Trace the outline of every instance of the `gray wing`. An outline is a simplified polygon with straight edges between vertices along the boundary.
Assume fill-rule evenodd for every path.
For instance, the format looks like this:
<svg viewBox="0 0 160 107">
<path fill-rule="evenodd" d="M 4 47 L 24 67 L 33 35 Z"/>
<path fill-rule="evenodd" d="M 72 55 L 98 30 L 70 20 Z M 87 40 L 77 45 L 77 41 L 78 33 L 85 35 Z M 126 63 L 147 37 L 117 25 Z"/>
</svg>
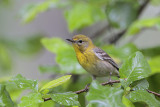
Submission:
<svg viewBox="0 0 160 107">
<path fill-rule="evenodd" d="M 114 61 L 106 52 L 99 48 L 95 48 L 94 51 L 96 56 L 100 59 L 108 62 L 113 66 L 119 71 L 119 67 L 118 66 Z"/>
</svg>

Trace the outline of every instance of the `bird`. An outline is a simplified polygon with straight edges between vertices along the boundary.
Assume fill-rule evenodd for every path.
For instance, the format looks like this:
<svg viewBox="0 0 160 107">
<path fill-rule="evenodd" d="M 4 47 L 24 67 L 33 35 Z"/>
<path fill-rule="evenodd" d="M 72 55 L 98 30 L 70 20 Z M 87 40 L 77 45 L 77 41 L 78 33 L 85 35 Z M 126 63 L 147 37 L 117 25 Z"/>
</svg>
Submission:
<svg viewBox="0 0 160 107">
<path fill-rule="evenodd" d="M 80 34 L 73 36 L 72 39 L 65 39 L 72 43 L 72 45 L 75 51 L 77 59 L 80 65 L 89 73 L 93 76 L 93 79 L 96 79 L 96 77 L 102 77 L 109 76 L 109 81 L 111 81 L 111 76 L 114 75 L 119 76 L 119 68 L 118 66 L 112 58 L 103 50 L 93 44 L 92 40 L 88 37 L 84 35 Z"/>
</svg>

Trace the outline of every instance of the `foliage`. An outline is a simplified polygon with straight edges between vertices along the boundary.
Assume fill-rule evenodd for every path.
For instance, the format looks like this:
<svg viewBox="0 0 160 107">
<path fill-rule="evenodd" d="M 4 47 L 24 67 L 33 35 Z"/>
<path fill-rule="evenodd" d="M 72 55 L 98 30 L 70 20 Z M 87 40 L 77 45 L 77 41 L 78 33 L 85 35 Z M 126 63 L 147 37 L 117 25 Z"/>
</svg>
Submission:
<svg viewBox="0 0 160 107">
<path fill-rule="evenodd" d="M 66 106 L 73 107 L 107 107 L 105 106 L 114 107 L 135 107 L 138 105 L 150 107 L 159 107 L 160 103 L 160 99 L 154 96 L 155 95 L 146 91 L 148 90 L 152 90 L 158 93 L 160 88 L 160 83 L 159 79 L 160 73 L 160 69 L 159 65 L 160 61 L 160 48 L 159 46 L 143 49 L 139 49 L 134 43 L 127 43 L 121 46 L 109 45 L 102 43 L 101 48 L 109 54 L 120 66 L 120 83 L 115 84 L 112 86 L 102 86 L 99 81 L 106 81 L 106 78 L 100 78 L 92 81 L 91 77 L 86 72 L 78 63 L 73 47 L 60 38 L 44 38 L 40 35 L 34 35 L 31 37 L 18 40 L 17 38 L 13 40 L 0 35 L 0 71 L 7 71 L 11 70 L 13 63 L 12 54 L 23 55 L 34 55 L 42 50 L 42 45 L 50 52 L 56 55 L 55 58 L 56 64 L 51 66 L 45 65 L 40 65 L 39 70 L 44 73 L 52 73 L 55 77 L 61 75 L 66 75 L 57 79 L 51 80 L 46 80 L 46 83 L 35 80 L 28 79 L 19 74 L 13 77 L 6 77 L 0 78 L 0 106 L 7 107 L 56 107 Z M 62 10 L 70 32 L 77 31 L 102 21 L 107 22 L 111 29 L 124 30 L 126 36 L 135 36 L 145 29 L 153 28 L 159 31 L 160 25 L 160 18 L 159 16 L 148 18 L 137 19 L 141 13 L 140 10 L 142 6 L 147 0 L 138 1 L 138 0 L 82 0 L 81 1 L 75 0 L 46 0 L 36 4 L 31 4 L 25 7 L 21 13 L 23 23 L 28 23 L 35 19 L 38 14 L 45 12 L 54 8 L 58 8 Z M 91 83 L 89 91 L 86 93 L 77 94 L 73 92 L 84 88 L 87 83 Z M 148 3 L 154 5 L 159 5 L 159 0 L 152 0 Z M 1 0 L 0 4 L 8 4 L 11 0 Z M 113 77 L 111 79 L 117 79 L 119 78 Z M 30 91 L 26 93 L 29 88 Z M 110 31 L 107 28 L 106 31 Z"/>
<path fill-rule="evenodd" d="M 127 58 L 125 60 L 121 68 L 120 69 L 121 85 L 123 86 L 118 85 L 114 87 L 100 85 L 100 83 L 94 80 L 91 84 L 90 89 L 86 96 L 86 100 L 88 101 L 87 106 L 88 107 L 97 107 L 99 106 L 106 107 L 106 105 L 110 105 L 112 107 L 116 107 L 117 105 L 121 107 L 130 106 L 134 107 L 134 102 L 143 102 L 149 106 L 150 107 L 155 106 L 153 107 L 158 107 L 160 103 L 160 101 L 157 100 L 153 94 L 146 92 L 148 91 L 145 90 L 149 88 L 149 84 L 145 78 L 149 76 L 151 71 L 149 65 L 141 52 L 135 52 Z M 8 82 L 6 83 L 6 87 L 11 82 L 15 83 L 18 88 L 22 89 L 26 89 L 28 88 L 35 91 L 33 91 L 26 95 L 21 98 L 21 102 L 17 106 L 22 107 L 29 103 L 28 107 L 38 107 L 42 105 L 45 106 L 45 105 L 49 105 L 53 106 L 54 104 L 58 104 L 68 106 L 80 106 L 80 103 L 78 99 L 78 95 L 72 92 L 62 92 L 61 93 L 60 88 L 63 88 L 63 90 L 73 89 L 71 89 L 69 85 L 68 88 L 64 85 L 66 84 L 71 85 L 74 83 L 70 82 L 66 82 L 70 79 L 71 75 L 67 75 L 57 79 L 49 82 L 45 85 L 44 84 L 38 93 L 37 89 L 38 91 L 38 85 L 37 81 L 26 79 L 19 74 L 13 78 Z M 4 105 L 11 104 L 13 107 L 13 103 L 10 97 L 7 97 L 8 102 L 3 102 L 6 100 L 1 99 L 2 104 Z M 54 102 L 45 103 L 47 102 L 42 99 L 47 99 L 50 98 Z M 8 93 L 5 89 L 5 85 L 1 85 L 2 89 L 1 92 L 2 92 L 6 91 Z M 61 85 L 64 84 L 63 87 L 59 87 L 59 85 Z M 9 96 L 9 94 L 6 94 L 2 96 Z M 54 90 L 57 86 L 58 90 Z"/>
</svg>

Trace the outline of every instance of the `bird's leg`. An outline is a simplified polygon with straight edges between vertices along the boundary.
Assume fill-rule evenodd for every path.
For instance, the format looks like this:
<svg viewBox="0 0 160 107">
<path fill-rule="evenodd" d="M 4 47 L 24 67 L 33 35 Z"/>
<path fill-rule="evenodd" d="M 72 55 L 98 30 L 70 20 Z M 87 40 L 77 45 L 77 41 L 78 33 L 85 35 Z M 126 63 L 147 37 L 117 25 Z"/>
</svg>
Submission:
<svg viewBox="0 0 160 107">
<path fill-rule="evenodd" d="M 91 80 L 96 80 L 96 76 L 95 75 L 91 76 L 94 78 Z"/>
<path fill-rule="evenodd" d="M 86 93 L 89 89 L 90 83 L 88 83 L 85 87 L 84 91 L 85 89 Z M 95 75 L 92 76 L 94 81 L 95 79 L 96 81 L 96 76 Z"/>
<path fill-rule="evenodd" d="M 87 92 L 88 92 L 90 84 L 89 82 L 87 85 L 86 85 L 84 90 Z"/>
<path fill-rule="evenodd" d="M 111 86 L 114 84 L 109 82 L 113 81 L 111 79 L 112 72 L 110 72 L 109 75 L 109 81 L 108 81 Z"/>
</svg>

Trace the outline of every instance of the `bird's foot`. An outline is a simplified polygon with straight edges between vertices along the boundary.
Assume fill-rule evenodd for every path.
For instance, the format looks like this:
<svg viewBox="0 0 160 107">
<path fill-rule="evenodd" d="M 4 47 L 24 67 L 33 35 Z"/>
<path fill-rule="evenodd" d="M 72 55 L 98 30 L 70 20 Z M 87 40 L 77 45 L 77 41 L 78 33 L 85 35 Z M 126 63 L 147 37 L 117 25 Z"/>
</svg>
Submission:
<svg viewBox="0 0 160 107">
<path fill-rule="evenodd" d="M 87 92 L 88 92 L 90 84 L 90 83 L 86 85 L 84 90 Z"/>
</svg>

